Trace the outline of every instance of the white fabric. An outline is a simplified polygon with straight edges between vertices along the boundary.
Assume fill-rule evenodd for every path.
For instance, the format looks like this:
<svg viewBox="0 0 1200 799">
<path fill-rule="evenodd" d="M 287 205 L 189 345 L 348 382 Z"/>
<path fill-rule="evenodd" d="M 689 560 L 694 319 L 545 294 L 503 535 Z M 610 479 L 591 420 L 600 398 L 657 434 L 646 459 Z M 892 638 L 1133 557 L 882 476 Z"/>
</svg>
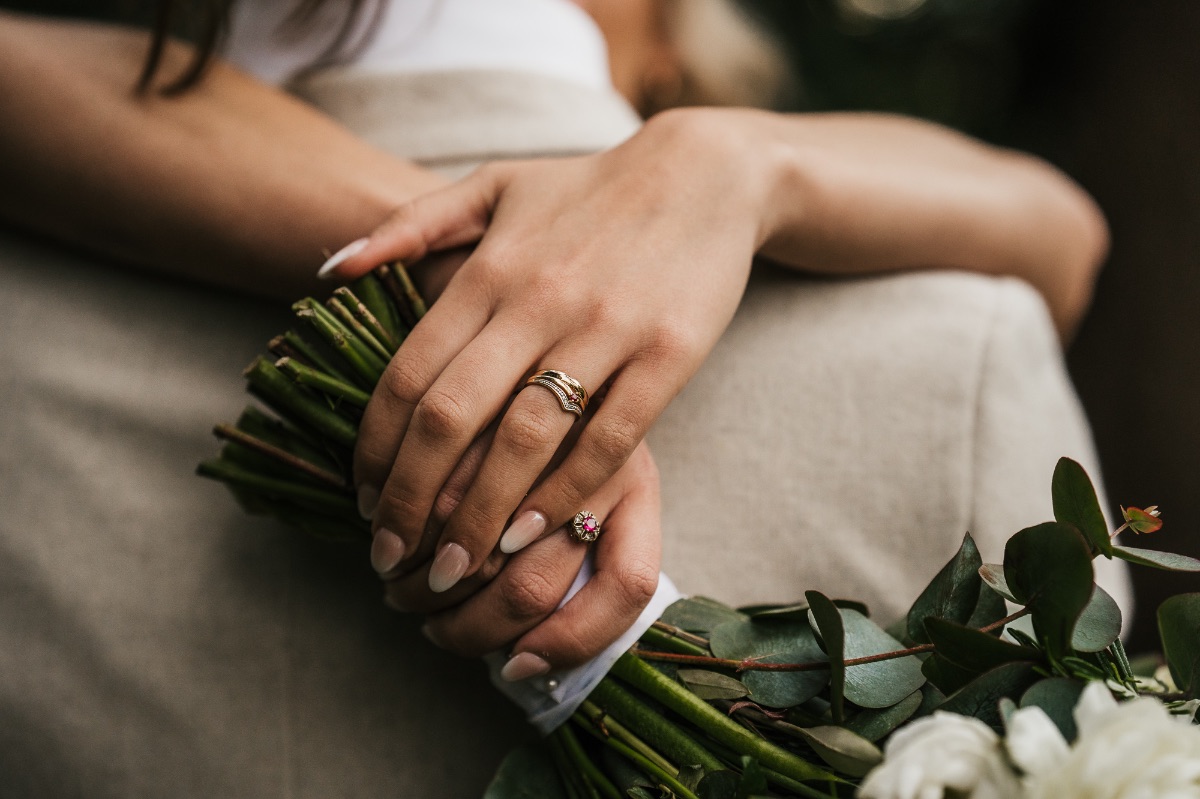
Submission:
<svg viewBox="0 0 1200 799">
<path fill-rule="evenodd" d="M 656 592 L 633 625 L 619 638 L 592 660 L 568 671 L 556 673 L 548 677 L 517 682 L 507 682 L 500 677 L 500 672 L 507 661 L 506 653 L 494 653 L 485 658 L 493 685 L 525 712 L 527 720 L 541 733 L 547 734 L 567 721 L 614 664 L 663 613 L 668 607 L 683 596 L 666 574 L 660 574 Z M 591 578 L 594 572 L 593 562 L 590 554 L 560 605 L 565 605 Z"/>
<path fill-rule="evenodd" d="M 372 3 L 367 3 L 350 41 L 368 36 L 368 45 L 353 58 L 356 69 L 369 74 L 405 74 L 470 69 L 511 71 L 550 76 L 597 90 L 610 84 L 605 40 L 590 16 L 568 0 L 393 0 L 388 2 L 375 31 L 367 31 Z M 235 4 L 224 55 L 230 62 L 270 83 L 285 84 L 324 55 L 339 30 L 346 11 L 344 4 L 329 3 L 318 12 L 318 17 L 298 34 L 286 29 L 284 22 L 297 5 L 297 0 L 256 0 Z"/>
</svg>

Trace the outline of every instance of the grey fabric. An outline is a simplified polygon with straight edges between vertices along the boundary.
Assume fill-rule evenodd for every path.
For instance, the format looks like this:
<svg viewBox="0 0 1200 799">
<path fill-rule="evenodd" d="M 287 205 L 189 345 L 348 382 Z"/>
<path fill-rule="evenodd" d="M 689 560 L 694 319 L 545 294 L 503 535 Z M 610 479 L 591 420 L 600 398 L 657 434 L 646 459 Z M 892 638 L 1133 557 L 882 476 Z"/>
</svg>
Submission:
<svg viewBox="0 0 1200 799">
<path fill-rule="evenodd" d="M 417 634 L 418 622 L 385 611 L 364 551 L 339 550 L 242 514 L 220 487 L 193 477 L 194 464 L 216 450 L 207 430 L 245 405 L 239 370 L 286 321 L 278 307 L 130 272 L 7 233 L 0 235 L 0 709 L 0 796 L 25 797 L 476 797 L 502 752 L 528 732 L 486 681 L 481 665 L 438 653 Z M 883 618 L 902 608 L 971 528 L 993 559 L 1002 536 L 1048 515 L 1047 483 L 1056 456 L 1072 453 L 1094 467 L 1089 439 L 1039 299 L 1021 283 L 961 275 L 904 275 L 861 281 L 823 281 L 760 269 L 726 338 L 652 433 L 664 486 L 666 567 L 684 589 L 735 601 L 789 600 L 811 587 L 868 599 Z M 330 109 L 355 129 L 354 107 L 384 108 L 393 96 L 406 98 L 387 135 L 392 147 L 462 170 L 471 160 L 433 146 L 424 124 L 457 125 L 456 148 L 471 155 L 531 154 L 519 139 L 496 128 L 517 85 L 527 128 L 573 130 L 560 114 L 579 102 L 563 85 L 507 78 L 488 93 L 475 76 L 429 76 L 390 83 L 342 74 L 347 93 L 366 92 L 368 101 Z M 627 109 L 607 97 L 609 136 L 616 141 L 633 130 Z M 566 135 L 560 144 L 535 140 L 555 153 L 571 149 Z M 452 101 L 469 85 L 470 107 Z M 1118 578 L 1113 594 L 1128 597 Z"/>
</svg>

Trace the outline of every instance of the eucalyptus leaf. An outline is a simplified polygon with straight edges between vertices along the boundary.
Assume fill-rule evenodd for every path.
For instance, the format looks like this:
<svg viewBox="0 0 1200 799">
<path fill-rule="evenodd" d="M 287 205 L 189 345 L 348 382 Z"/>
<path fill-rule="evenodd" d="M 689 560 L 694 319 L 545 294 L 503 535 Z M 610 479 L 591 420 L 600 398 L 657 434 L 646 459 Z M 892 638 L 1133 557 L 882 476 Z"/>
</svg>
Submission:
<svg viewBox="0 0 1200 799">
<path fill-rule="evenodd" d="M 826 596 L 816 591 L 806 591 L 805 595 L 810 606 L 809 620 L 823 642 L 825 651 L 830 662 L 829 677 L 829 691 L 831 711 L 834 722 L 839 724 L 844 721 L 844 696 L 846 668 L 844 664 L 844 649 L 845 635 L 840 611 Z"/>
<path fill-rule="evenodd" d="M 925 622 L 938 656 L 969 672 L 980 674 L 1002 664 L 1015 661 L 1042 661 L 1042 653 L 1038 650 L 1006 642 L 979 631 L 945 620 L 933 618 Z"/>
<path fill-rule="evenodd" d="M 1035 706 L 1041 708 L 1054 723 L 1068 742 L 1073 742 L 1078 734 L 1073 714 L 1076 705 L 1084 687 L 1084 682 L 1067 678 L 1056 677 L 1041 680 L 1033 684 L 1020 698 L 1020 708 Z"/>
<path fill-rule="evenodd" d="M 930 639 L 924 625 L 926 618 L 946 619 L 963 624 L 969 620 L 978 603 L 981 584 L 979 569 L 983 564 L 977 548 L 971 536 L 967 533 L 955 555 L 947 562 L 921 593 L 907 614 L 907 629 L 909 639 L 919 643 L 928 643 Z"/>
<path fill-rule="evenodd" d="M 1013 595 L 1004 576 L 1004 567 L 1000 564 L 983 564 L 978 571 L 984 583 L 988 586 L 997 594 L 1007 600 L 1016 604 L 1020 604 Z"/>
<path fill-rule="evenodd" d="M 983 582 L 981 574 L 981 582 L 977 604 L 965 626 L 977 629 L 990 625 L 1003 619 L 1008 613 L 1008 608 L 1004 597 Z M 987 634 L 998 637 L 1003 633 L 1003 629 L 998 628 Z"/>
<path fill-rule="evenodd" d="M 697 788 L 696 792 L 699 799 L 736 799 L 740 780 L 740 775 L 731 770 L 711 771 L 701 780 Z"/>
<path fill-rule="evenodd" d="M 1200 592 L 1172 596 L 1161 604 L 1157 613 L 1158 626 L 1164 653 L 1172 679 L 1178 687 L 1194 696 L 1200 686 L 1197 678 L 1200 674 Z"/>
<path fill-rule="evenodd" d="M 1122 546 L 1113 546 L 1113 554 L 1117 557 L 1134 564 L 1172 571 L 1189 572 L 1200 572 L 1200 560 L 1186 556 L 1173 553 Z"/>
<path fill-rule="evenodd" d="M 929 657 L 925 659 L 922 665 L 922 672 L 929 682 L 938 688 L 941 693 L 948 695 L 960 690 L 978 676 L 977 672 L 964 668 L 935 653 Z"/>
<path fill-rule="evenodd" d="M 756 759 L 743 755 L 740 759 L 742 770 L 736 795 L 737 799 L 747 799 L 756 794 L 765 793 L 768 789 L 766 773 Z"/>
<path fill-rule="evenodd" d="M 761 618 L 780 620 L 792 620 L 805 618 L 808 610 L 807 602 L 789 604 L 771 604 L 753 605 L 741 607 L 737 610 L 753 619 Z"/>
<path fill-rule="evenodd" d="M 681 599 L 669 606 L 659 618 L 665 623 L 695 633 L 706 634 L 721 624 L 731 621 L 746 620 L 745 615 L 721 603 L 706 597 L 698 596 Z"/>
<path fill-rule="evenodd" d="M 700 765 L 686 765 L 680 767 L 677 778 L 681 784 L 689 790 L 694 792 L 703 778 L 706 771 Z"/>
<path fill-rule="evenodd" d="M 1079 531 L 1073 526 L 1055 522 L 1049 522 L 1022 530 L 1012 536 L 1006 544 L 1004 562 L 1004 576 L 1016 599 L 1030 609 L 1034 629 L 1039 639 L 1043 641 L 1052 656 L 1059 657 L 1069 654 L 1072 634 L 1077 620 L 1091 598 L 1094 582 L 1091 551 Z"/>
<path fill-rule="evenodd" d="M 1099 553 L 1111 558 L 1114 552 L 1108 528 L 1094 488 L 1086 472 L 1080 464 L 1070 458 L 1062 457 L 1057 463 L 1052 480 L 1052 496 L 1055 519 L 1059 522 L 1071 524 L 1083 534 L 1093 554 Z"/>
<path fill-rule="evenodd" d="M 715 657 L 741 660 L 751 658 L 768 663 L 791 663 L 828 662 L 807 621 L 752 621 L 743 617 L 720 625 L 711 631 L 710 645 Z M 787 707 L 799 704 L 816 695 L 825 687 L 829 679 L 828 668 L 813 671 L 779 672 L 749 670 L 741 673 L 740 680 L 750 691 L 755 702 L 771 707 Z"/>
<path fill-rule="evenodd" d="M 882 760 L 882 753 L 872 742 L 850 730 L 839 726 L 821 726 L 808 728 L 796 728 L 799 734 L 826 763 L 838 771 L 854 777 L 862 777 Z"/>
<path fill-rule="evenodd" d="M 665 793 L 660 790 L 653 790 L 649 788 L 641 786 L 635 786 L 628 789 L 626 794 L 629 799 L 663 799 L 668 796 L 673 797 L 674 793 Z"/>
<path fill-rule="evenodd" d="M 887 736 L 895 729 L 914 715 L 922 702 L 922 691 L 915 691 L 898 703 L 889 707 L 863 710 L 847 720 L 844 726 L 870 742 L 876 742 Z"/>
<path fill-rule="evenodd" d="M 512 750 L 502 761 L 496 774 L 484 793 L 483 799 L 567 799 L 567 795 L 559 777 L 553 761 L 542 742 L 533 742 Z"/>
<path fill-rule="evenodd" d="M 675 676 L 682 682 L 695 694 L 704 700 L 725 699 L 738 699 L 749 695 L 749 689 L 740 681 L 732 677 L 713 671 L 694 669 L 680 669 Z"/>
<path fill-rule="evenodd" d="M 846 667 L 845 698 L 863 708 L 881 708 L 896 704 L 922 685 L 926 681 L 921 671 L 921 662 L 916 656 L 910 656 Z M 845 635 L 844 646 L 845 659 L 849 660 L 901 650 L 903 645 L 861 614 L 853 610 L 840 610 Z"/>
<path fill-rule="evenodd" d="M 848 610 L 854 610 L 865 617 L 870 617 L 870 612 L 866 603 L 857 600 L 834 598 L 831 601 L 837 608 Z"/>
<path fill-rule="evenodd" d="M 1038 678 L 1033 664 L 1022 662 L 1014 662 L 1005 664 L 985 673 L 949 696 L 937 709 L 977 718 L 990 726 L 998 732 L 1002 732 L 1003 725 L 998 702 L 1003 696 L 1015 700 Z"/>
<path fill-rule="evenodd" d="M 1114 599 L 1098 585 L 1095 585 L 1090 600 L 1077 621 L 1072 635 L 1071 646 L 1074 650 L 1082 652 L 1098 652 L 1105 649 L 1118 639 L 1122 624 L 1122 614 Z"/>
</svg>

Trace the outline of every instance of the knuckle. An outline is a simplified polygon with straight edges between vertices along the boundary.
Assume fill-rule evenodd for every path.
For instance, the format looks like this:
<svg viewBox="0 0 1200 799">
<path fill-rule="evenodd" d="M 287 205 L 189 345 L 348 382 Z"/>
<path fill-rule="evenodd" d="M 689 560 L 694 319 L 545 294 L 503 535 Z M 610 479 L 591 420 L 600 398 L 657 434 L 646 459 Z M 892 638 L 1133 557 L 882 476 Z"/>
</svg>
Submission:
<svg viewBox="0 0 1200 799">
<path fill-rule="evenodd" d="M 602 464 L 614 470 L 626 461 L 641 439 L 641 430 L 633 420 L 625 416 L 614 413 L 603 419 L 597 418 L 587 427 L 590 434 L 590 447 Z"/>
<path fill-rule="evenodd" d="M 681 321 L 670 319 L 661 319 L 648 332 L 645 348 L 648 355 L 664 360 L 672 361 L 688 357 L 698 349 L 697 333 L 692 326 Z"/>
<path fill-rule="evenodd" d="M 384 494 L 376 513 L 381 526 L 385 526 L 403 539 L 407 545 L 412 546 L 414 537 L 419 540 L 420 532 L 424 527 L 425 518 L 428 511 L 416 498 L 406 494 L 397 494 L 393 492 Z"/>
<path fill-rule="evenodd" d="M 587 661 L 594 657 L 603 648 L 588 640 L 584 632 L 580 630 L 561 627 L 556 632 L 554 644 L 554 661 L 556 666 L 560 668 L 568 668 Z"/>
<path fill-rule="evenodd" d="M 427 387 L 418 376 L 419 370 L 404 366 L 397 356 L 384 372 L 378 384 L 377 391 L 382 390 L 385 399 L 389 399 L 395 404 L 399 404 L 406 407 L 417 405 Z"/>
<path fill-rule="evenodd" d="M 466 436 L 469 431 L 469 409 L 460 397 L 450 392 L 434 388 L 429 391 L 417 402 L 413 415 L 413 424 L 437 439 L 457 440 Z"/>
<path fill-rule="evenodd" d="M 659 576 L 658 568 L 643 560 L 639 560 L 629 563 L 621 569 L 617 583 L 618 600 L 622 607 L 633 615 L 640 613 L 652 599 L 657 589 Z"/>
<path fill-rule="evenodd" d="M 483 562 L 475 575 L 475 579 L 481 583 L 489 583 L 498 576 L 506 563 L 508 558 L 498 550 L 494 550 Z"/>
<path fill-rule="evenodd" d="M 520 456 L 539 455 L 553 450 L 557 446 L 556 432 L 547 416 L 534 407 L 522 406 L 511 409 L 504 419 L 497 433 L 498 437 L 506 448 Z"/>
<path fill-rule="evenodd" d="M 554 610 L 561 598 L 558 591 L 548 578 L 538 572 L 530 571 L 508 581 L 501 587 L 500 597 L 504 608 L 513 620 L 519 622 L 527 622 L 545 617 Z"/>
</svg>

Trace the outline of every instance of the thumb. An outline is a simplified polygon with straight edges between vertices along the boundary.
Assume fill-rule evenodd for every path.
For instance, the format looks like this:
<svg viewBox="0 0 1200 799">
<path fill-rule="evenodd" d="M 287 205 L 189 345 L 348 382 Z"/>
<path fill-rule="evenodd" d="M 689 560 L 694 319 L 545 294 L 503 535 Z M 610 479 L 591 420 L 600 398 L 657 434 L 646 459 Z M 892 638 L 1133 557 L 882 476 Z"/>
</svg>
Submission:
<svg viewBox="0 0 1200 799">
<path fill-rule="evenodd" d="M 416 262 L 430 252 L 474 243 L 483 236 L 501 190 L 501 169 L 487 164 L 457 183 L 414 198 L 400 205 L 387 220 L 368 236 L 348 244 L 327 260 L 316 274 L 320 278 L 345 282 L 357 278 L 382 264 L 398 260 L 407 263 Z"/>
</svg>

